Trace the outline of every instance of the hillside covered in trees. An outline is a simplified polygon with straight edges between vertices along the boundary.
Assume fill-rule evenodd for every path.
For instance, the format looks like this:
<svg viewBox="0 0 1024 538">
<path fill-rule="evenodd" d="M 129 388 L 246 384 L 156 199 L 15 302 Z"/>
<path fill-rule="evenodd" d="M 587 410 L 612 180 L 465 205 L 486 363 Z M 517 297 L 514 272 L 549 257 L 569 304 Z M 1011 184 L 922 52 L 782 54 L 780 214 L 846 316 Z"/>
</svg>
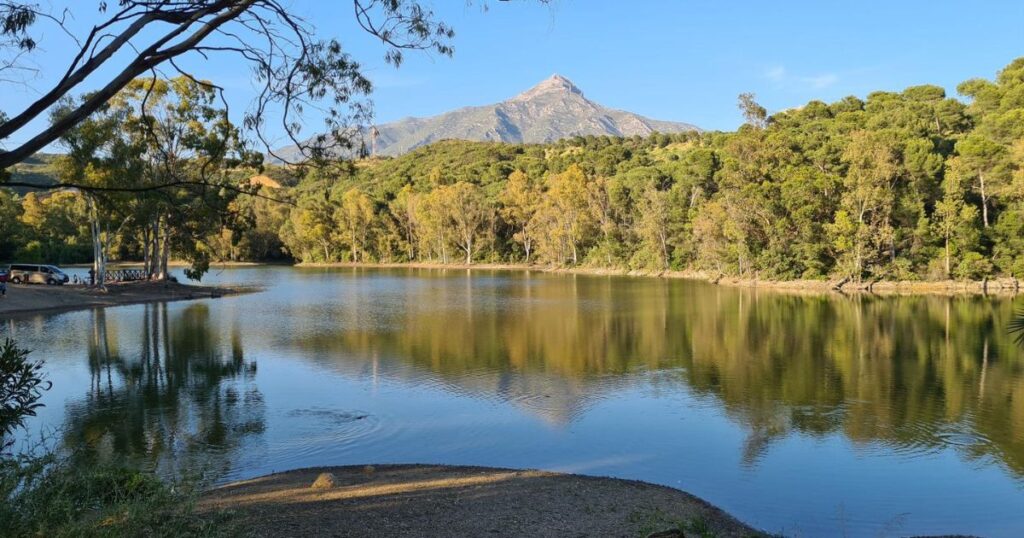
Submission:
<svg viewBox="0 0 1024 538">
<path fill-rule="evenodd" d="M 1024 275 L 1024 57 L 1005 67 L 994 80 L 970 80 L 958 86 L 959 100 L 936 86 L 919 86 L 828 103 L 816 101 L 769 116 L 748 94 L 739 99 L 748 122 L 736 132 L 656 134 L 646 138 L 578 137 L 539 146 L 445 140 L 396 158 L 375 158 L 304 168 L 235 169 L 231 174 L 240 180 L 262 172 L 281 185 L 262 189 L 270 199 L 243 195 L 233 200 L 233 226 L 195 239 L 214 258 L 241 260 L 292 259 L 305 262 L 343 262 L 530 263 L 655 270 L 686 269 L 766 279 L 833 278 L 912 280 Z M 66 230 L 64 237 L 47 239 L 54 245 L 73 243 L 89 231 L 74 226 L 83 220 L 67 215 L 54 227 L 39 213 L 76 211 L 73 193 L 58 193 L 44 199 L 7 193 L 0 202 L 6 227 L 4 257 L 24 257 L 29 240 L 38 242 L 43 231 Z M 122 258 L 133 256 L 132 239 L 123 237 Z"/>
</svg>

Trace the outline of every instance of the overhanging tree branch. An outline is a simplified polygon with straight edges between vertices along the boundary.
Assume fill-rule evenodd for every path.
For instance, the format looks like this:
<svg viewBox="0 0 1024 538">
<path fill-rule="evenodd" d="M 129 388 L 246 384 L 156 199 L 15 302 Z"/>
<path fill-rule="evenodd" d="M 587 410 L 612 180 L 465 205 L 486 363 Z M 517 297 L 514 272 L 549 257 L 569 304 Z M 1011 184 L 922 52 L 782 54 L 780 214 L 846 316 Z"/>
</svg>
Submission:
<svg viewBox="0 0 1024 538">
<path fill-rule="evenodd" d="M 118 0 L 119 9 L 93 28 L 82 39 L 70 38 L 75 42 L 64 75 L 23 110 L 6 118 L 0 117 L 0 143 L 22 132 L 32 121 L 100 72 L 100 68 L 113 62 L 126 51 L 134 51 L 128 63 L 63 118 L 0 155 L 0 170 L 14 165 L 58 139 L 60 135 L 92 114 L 135 78 L 191 51 L 201 55 L 234 54 L 253 67 L 254 79 L 262 86 L 252 110 L 246 114 L 243 122 L 270 151 L 269 139 L 263 131 L 269 124 L 264 116 L 280 107 L 284 134 L 311 155 L 322 154 L 328 145 L 348 146 L 350 136 L 360 131 L 350 125 L 368 121 L 371 108 L 355 98 L 370 93 L 371 85 L 335 39 L 317 39 L 313 28 L 276 0 Z M 387 50 L 384 58 L 397 66 L 401 61 L 401 50 L 430 50 L 450 56 L 453 31 L 415 0 L 353 0 L 357 21 L 364 30 L 379 38 Z M 35 43 L 29 33 L 37 20 L 53 21 L 64 29 L 63 18 L 48 16 L 27 1 L 0 1 L 0 20 L 3 24 L 0 46 L 4 51 L 34 49 Z M 323 110 L 328 134 L 303 140 L 299 133 L 304 109 Z M 137 46 L 134 42 L 152 34 L 154 29 L 162 29 L 147 46 Z M 106 2 L 99 2 L 99 12 L 106 13 Z M 327 107 L 320 109 L 315 103 L 325 102 Z"/>
</svg>

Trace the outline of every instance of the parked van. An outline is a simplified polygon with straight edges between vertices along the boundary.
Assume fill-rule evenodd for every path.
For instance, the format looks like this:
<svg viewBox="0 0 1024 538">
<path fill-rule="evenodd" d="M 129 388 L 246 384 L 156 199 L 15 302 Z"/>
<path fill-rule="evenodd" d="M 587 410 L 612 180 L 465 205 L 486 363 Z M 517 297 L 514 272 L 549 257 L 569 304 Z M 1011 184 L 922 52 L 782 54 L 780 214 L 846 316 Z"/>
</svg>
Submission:
<svg viewBox="0 0 1024 538">
<path fill-rule="evenodd" d="M 62 285 L 70 281 L 70 277 L 57 267 L 50 265 L 24 264 L 12 264 L 8 272 L 10 282 L 15 284 L 28 283 L 55 285 Z"/>
</svg>

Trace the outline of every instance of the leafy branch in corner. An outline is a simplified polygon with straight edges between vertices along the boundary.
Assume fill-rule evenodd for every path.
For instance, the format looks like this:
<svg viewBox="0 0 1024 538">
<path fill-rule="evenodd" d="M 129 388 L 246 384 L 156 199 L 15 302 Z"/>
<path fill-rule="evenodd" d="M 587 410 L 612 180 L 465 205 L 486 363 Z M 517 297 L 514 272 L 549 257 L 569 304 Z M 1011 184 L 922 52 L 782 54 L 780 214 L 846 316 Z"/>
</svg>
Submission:
<svg viewBox="0 0 1024 538">
<path fill-rule="evenodd" d="M 23 427 L 27 418 L 36 415 L 36 410 L 44 405 L 38 402 L 44 392 L 53 385 L 44 379 L 43 362 L 29 359 L 29 352 L 17 347 L 14 340 L 7 338 L 0 347 L 0 453 L 6 452 L 13 443 L 12 434 L 18 429 Z"/>
</svg>

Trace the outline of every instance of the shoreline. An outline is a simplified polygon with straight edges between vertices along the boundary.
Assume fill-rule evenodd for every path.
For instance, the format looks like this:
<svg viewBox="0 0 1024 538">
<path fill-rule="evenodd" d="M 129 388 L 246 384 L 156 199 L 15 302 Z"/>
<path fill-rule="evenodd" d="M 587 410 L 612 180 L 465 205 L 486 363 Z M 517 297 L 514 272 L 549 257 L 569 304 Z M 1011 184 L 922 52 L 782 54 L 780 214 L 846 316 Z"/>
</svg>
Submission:
<svg viewBox="0 0 1024 538">
<path fill-rule="evenodd" d="M 197 507 L 200 513 L 234 512 L 247 536 L 315 535 L 376 536 L 530 536 L 551 537 L 574 536 L 679 536 L 703 535 L 699 529 L 721 537 L 766 536 L 763 532 L 747 525 L 721 509 L 682 490 L 640 481 L 533 470 L 447 465 L 391 464 L 304 468 L 277 473 L 215 487 L 199 496 Z"/>
<path fill-rule="evenodd" d="M 984 295 L 1014 296 L 1024 290 L 1024 283 L 1013 278 L 1006 278 L 978 281 L 866 281 L 861 283 L 821 280 L 798 280 L 776 281 L 711 275 L 701 271 L 651 271 L 589 267 L 566 267 L 504 263 L 448 264 L 425 262 L 403 263 L 362 263 L 342 262 L 320 263 L 297 263 L 293 267 L 308 268 L 370 268 L 401 269 L 517 271 L 596 276 L 619 276 L 695 280 L 728 287 L 759 289 L 811 294 L 872 295 L 943 295 L 947 296 Z"/>
<path fill-rule="evenodd" d="M 220 286 L 201 286 L 170 282 L 141 281 L 109 284 L 106 292 L 77 285 L 49 286 L 45 285 L 9 284 L 6 296 L 0 299 L 0 318 L 6 319 L 43 314 L 50 314 L 81 310 L 138 304 L 216 298 L 253 292 L 258 290 Z"/>
</svg>

